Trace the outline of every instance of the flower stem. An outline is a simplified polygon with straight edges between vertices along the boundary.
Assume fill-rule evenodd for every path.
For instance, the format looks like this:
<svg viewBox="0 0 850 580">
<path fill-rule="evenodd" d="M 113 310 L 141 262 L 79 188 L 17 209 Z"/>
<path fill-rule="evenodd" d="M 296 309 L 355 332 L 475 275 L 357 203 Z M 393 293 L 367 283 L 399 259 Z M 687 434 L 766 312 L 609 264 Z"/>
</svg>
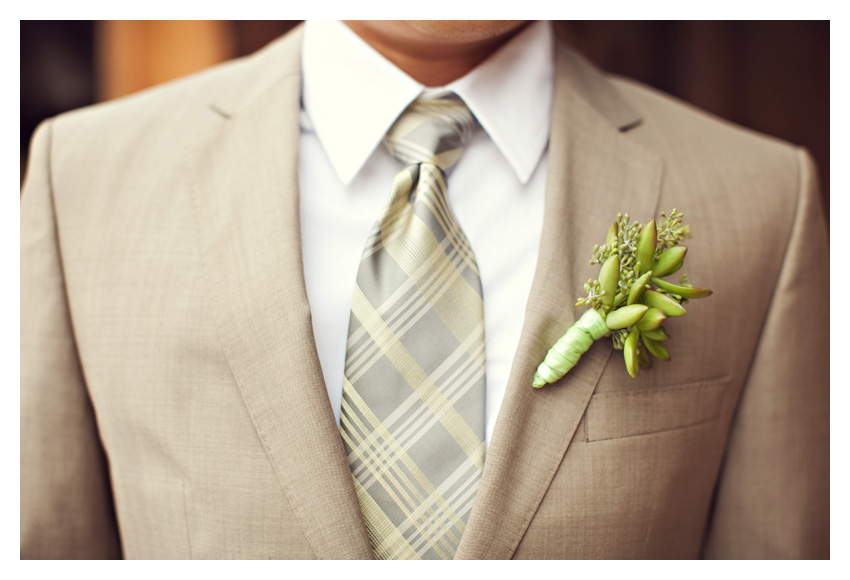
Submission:
<svg viewBox="0 0 850 580">
<path fill-rule="evenodd" d="M 606 335 L 609 331 L 605 321 L 599 312 L 594 309 L 588 309 L 576 322 L 555 344 L 548 352 L 544 360 L 538 367 L 533 380 L 533 387 L 539 388 L 548 383 L 552 383 L 563 377 L 577 363 L 580 358 L 590 347 L 594 341 Z"/>
</svg>

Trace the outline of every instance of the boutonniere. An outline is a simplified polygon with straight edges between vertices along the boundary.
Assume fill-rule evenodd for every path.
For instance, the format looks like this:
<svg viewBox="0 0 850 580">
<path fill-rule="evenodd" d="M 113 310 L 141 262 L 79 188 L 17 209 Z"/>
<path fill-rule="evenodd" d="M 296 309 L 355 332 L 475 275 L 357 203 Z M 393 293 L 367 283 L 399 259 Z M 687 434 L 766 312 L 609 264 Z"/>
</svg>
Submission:
<svg viewBox="0 0 850 580">
<path fill-rule="evenodd" d="M 534 375 L 533 386 L 537 388 L 560 379 L 573 368 L 595 340 L 610 336 L 615 349 L 623 351 L 626 368 L 631 377 L 636 378 L 640 367 L 651 368 L 650 354 L 666 362 L 671 358 L 663 343 L 670 337 L 663 325 L 668 317 L 684 316 L 687 312 L 683 306 L 691 299 L 703 298 L 712 294 L 711 290 L 694 287 L 687 282 L 687 275 L 683 275 L 676 284 L 663 279 L 681 270 L 687 250 L 680 242 L 690 236 L 690 228 L 682 223 L 683 214 L 675 209 L 668 215 L 662 212 L 658 225 L 654 219 L 644 224 L 630 223 L 629 214 L 618 214 L 616 221 L 609 230 L 605 244 L 594 246 L 591 264 L 601 264 L 598 280 L 591 279 L 583 286 L 587 295 L 578 299 L 576 306 L 586 305 L 591 307 L 550 349 Z"/>
</svg>

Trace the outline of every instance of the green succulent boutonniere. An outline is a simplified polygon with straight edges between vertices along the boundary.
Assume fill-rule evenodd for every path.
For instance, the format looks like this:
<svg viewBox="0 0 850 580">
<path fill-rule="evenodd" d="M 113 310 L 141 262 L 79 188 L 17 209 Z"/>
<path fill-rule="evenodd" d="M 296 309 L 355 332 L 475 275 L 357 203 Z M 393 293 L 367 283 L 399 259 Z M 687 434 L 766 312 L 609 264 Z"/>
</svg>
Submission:
<svg viewBox="0 0 850 580">
<path fill-rule="evenodd" d="M 660 228 L 653 219 L 644 224 L 630 223 L 629 215 L 618 214 L 616 221 L 609 230 L 605 244 L 594 246 L 591 264 L 601 264 L 598 280 L 590 280 L 583 286 L 587 296 L 579 298 L 576 304 L 591 306 L 548 352 L 534 375 L 533 386 L 537 388 L 560 379 L 574 366 L 595 340 L 608 336 L 612 337 L 614 349 L 623 351 L 627 371 L 631 377 L 636 378 L 640 367 L 652 367 L 650 355 L 666 361 L 671 358 L 663 343 L 670 336 L 662 325 L 668 317 L 684 316 L 687 312 L 683 306 L 691 299 L 703 298 L 712 294 L 711 290 L 692 287 L 684 274 L 676 284 L 662 279 L 679 271 L 683 264 L 687 248 L 679 243 L 690 236 L 690 227 L 682 224 L 683 214 L 675 209 L 669 214 L 661 213 Z"/>
</svg>

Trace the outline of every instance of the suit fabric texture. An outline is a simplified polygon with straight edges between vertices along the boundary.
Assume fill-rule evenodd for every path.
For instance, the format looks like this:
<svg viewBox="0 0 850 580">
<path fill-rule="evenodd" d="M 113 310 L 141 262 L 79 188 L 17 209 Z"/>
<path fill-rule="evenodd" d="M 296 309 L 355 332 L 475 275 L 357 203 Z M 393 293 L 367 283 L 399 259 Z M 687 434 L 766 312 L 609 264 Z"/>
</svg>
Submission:
<svg viewBox="0 0 850 580">
<path fill-rule="evenodd" d="M 303 276 L 297 180 L 301 28 L 249 57 L 119 100 L 62 115 L 41 125 L 34 138 L 21 206 L 21 558 L 373 558 L 372 552 L 316 352 Z M 828 248 L 815 167 L 805 150 L 726 123 L 636 83 L 605 75 L 563 45 L 557 51 L 543 234 L 522 333 L 469 521 L 455 556 L 459 559 L 532 558 L 828 558 L 829 491 Z M 587 261 L 619 211 L 643 222 L 676 206 L 694 232 L 684 270 L 695 285 L 714 289 L 712 298 L 691 303 L 689 316 L 669 322 L 671 363 L 659 362 L 632 380 L 608 339 L 596 342 L 568 376 L 539 390 L 530 387 L 534 370 L 548 349 L 585 310 L 574 305 L 583 283 L 598 271 Z"/>
</svg>

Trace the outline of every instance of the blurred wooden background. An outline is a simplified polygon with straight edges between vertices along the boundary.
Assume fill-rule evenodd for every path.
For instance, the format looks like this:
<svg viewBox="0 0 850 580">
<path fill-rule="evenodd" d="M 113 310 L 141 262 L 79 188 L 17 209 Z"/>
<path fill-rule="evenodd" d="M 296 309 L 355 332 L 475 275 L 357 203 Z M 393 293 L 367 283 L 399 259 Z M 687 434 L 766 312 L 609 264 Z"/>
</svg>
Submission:
<svg viewBox="0 0 850 580">
<path fill-rule="evenodd" d="M 644 82 L 731 121 L 810 148 L 819 165 L 826 212 L 829 207 L 829 21 L 557 21 L 557 33 L 603 69 Z M 41 120 L 64 111 L 130 93 L 254 51 L 295 26 L 299 21 L 21 21 L 21 168 L 26 166 L 26 150 L 33 130 Z"/>
</svg>

